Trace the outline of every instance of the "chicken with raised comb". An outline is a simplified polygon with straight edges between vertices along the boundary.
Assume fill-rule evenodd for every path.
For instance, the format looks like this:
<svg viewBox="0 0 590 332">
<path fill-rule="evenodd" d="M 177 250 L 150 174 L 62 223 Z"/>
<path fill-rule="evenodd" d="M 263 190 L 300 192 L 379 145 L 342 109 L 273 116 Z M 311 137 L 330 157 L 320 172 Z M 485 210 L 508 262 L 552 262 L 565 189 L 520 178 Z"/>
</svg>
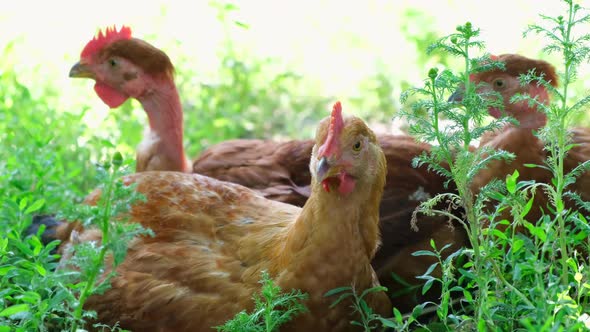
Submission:
<svg viewBox="0 0 590 332">
<path fill-rule="evenodd" d="M 118 268 L 111 287 L 102 295 L 94 295 L 88 299 L 86 309 L 96 310 L 100 322 L 110 324 L 118 322 L 122 328 L 134 330 L 173 331 L 210 331 L 211 327 L 220 325 L 240 311 L 253 308 L 252 294 L 260 290 L 259 280 L 262 271 L 267 271 L 284 290 L 298 289 L 310 295 L 304 302 L 309 311 L 300 315 L 283 327 L 280 331 L 353 331 L 350 299 L 330 308 L 334 298 L 324 296 L 330 289 L 353 285 L 358 292 L 379 284 L 370 263 L 380 242 L 379 225 L 379 204 L 385 183 L 386 161 L 373 133 L 360 118 L 342 116 L 340 103 L 336 103 L 330 117 L 322 121 L 318 127 L 310 164 L 312 177 L 310 197 L 303 208 L 265 199 L 249 188 L 199 175 L 176 172 L 143 172 L 125 177 L 125 183 L 137 183 L 137 191 L 144 194 L 147 200 L 132 207 L 130 221 L 139 223 L 155 232 L 155 237 L 139 237 L 131 242 L 126 258 Z M 375 311 L 385 316 L 391 314 L 391 304 L 385 292 L 370 293 L 366 300 Z M 90 229 L 80 233 L 77 238 L 84 238 L 84 232 L 97 232 Z"/>
</svg>

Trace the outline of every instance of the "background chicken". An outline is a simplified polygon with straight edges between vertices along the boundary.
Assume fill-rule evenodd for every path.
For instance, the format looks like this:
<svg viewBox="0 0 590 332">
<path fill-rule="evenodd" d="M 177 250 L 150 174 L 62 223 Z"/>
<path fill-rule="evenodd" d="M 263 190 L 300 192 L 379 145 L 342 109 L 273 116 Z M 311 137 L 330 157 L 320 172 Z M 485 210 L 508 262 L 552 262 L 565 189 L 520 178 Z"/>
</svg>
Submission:
<svg viewBox="0 0 590 332">
<path fill-rule="evenodd" d="M 96 79 L 95 91 L 109 107 L 117 107 L 128 98 L 136 98 L 143 106 L 149 118 L 150 130 L 137 150 L 137 171 L 157 170 L 184 171 L 190 170 L 182 145 L 182 108 L 173 78 L 171 62 L 164 52 L 143 41 L 132 37 L 128 27 L 121 30 L 110 29 L 91 40 L 82 52 L 80 61 L 71 69 L 70 76 Z M 429 151 L 430 145 L 417 142 L 410 136 L 379 135 L 377 139 L 387 159 L 387 178 L 380 210 L 380 219 L 383 243 L 373 262 L 381 282 L 389 288 L 392 294 L 403 287 L 392 279 L 391 273 L 395 273 L 410 283 L 418 283 L 415 277 L 424 273 L 435 260 L 431 256 L 413 257 L 411 253 L 420 249 L 430 249 L 430 239 L 434 237 L 439 247 L 453 242 L 456 250 L 466 242 L 462 227 L 449 228 L 445 218 L 422 216 L 419 221 L 419 232 L 412 230 L 410 224 L 412 213 L 421 202 L 440 193 L 454 191 L 454 187 L 444 188 L 444 178 L 432 172 L 427 171 L 425 167 L 413 168 L 411 164 L 414 157 Z M 300 206 L 306 202 L 310 194 L 309 184 L 311 180 L 309 165 L 314 140 L 279 142 L 264 140 L 232 140 L 210 147 L 193 163 L 192 172 L 247 186 L 257 191 L 267 198 Z M 396 304 L 402 311 L 410 308 L 417 302 L 411 299 L 397 299 Z"/>
<path fill-rule="evenodd" d="M 266 270 L 283 289 L 300 289 L 310 295 L 305 304 L 310 311 L 298 317 L 282 330 L 305 331 L 326 331 L 351 330 L 350 302 L 346 301 L 334 307 L 328 307 L 335 299 L 324 297 L 325 292 L 337 287 L 354 285 L 359 291 L 379 284 L 370 263 L 379 243 L 378 208 L 385 182 L 386 160 L 371 130 L 357 117 L 342 119 L 340 104 L 336 103 L 330 120 L 322 121 L 317 131 L 310 167 L 312 171 L 311 196 L 303 208 L 268 200 L 244 187 L 195 174 L 172 172 L 142 172 L 129 177 L 124 181 L 137 183 L 137 190 L 146 195 L 147 201 L 132 207 L 132 220 L 152 229 L 156 236 L 137 238 L 130 246 L 126 259 L 117 269 L 118 275 L 112 280 L 112 287 L 102 295 L 95 295 L 88 300 L 88 308 L 97 311 L 99 321 L 110 324 L 119 321 L 122 327 L 134 330 L 209 331 L 210 327 L 220 325 L 241 310 L 253 308 L 252 294 L 258 291 L 261 271 Z M 391 314 L 391 305 L 385 293 L 372 293 L 366 300 L 381 315 Z"/>
<path fill-rule="evenodd" d="M 309 184 L 311 177 L 309 169 L 309 160 L 314 142 L 310 140 L 303 140 L 280 142 L 267 140 L 245 139 L 237 139 L 219 143 L 204 151 L 193 164 L 193 172 L 222 180 L 240 184 L 258 191 L 266 198 L 299 206 L 303 206 L 310 194 Z"/>
<path fill-rule="evenodd" d="M 138 146 L 136 168 L 137 172 L 152 170 L 189 171 L 190 167 L 184 154 L 183 143 L 183 114 L 179 96 L 174 81 L 174 68 L 168 56 L 162 51 L 139 39 L 131 38 L 131 28 L 123 26 L 118 32 L 115 28 L 108 28 L 89 41 L 81 52 L 80 61 L 71 68 L 69 76 L 95 79 L 94 90 L 104 103 L 115 109 L 131 97 L 136 98 L 142 105 L 149 118 L 149 128 L 142 143 Z"/>
<path fill-rule="evenodd" d="M 534 68 L 536 75 L 543 75 L 544 79 L 554 86 L 559 85 L 554 66 L 544 61 L 531 59 L 515 54 L 503 54 L 495 59 L 504 62 L 505 70 L 497 69 L 490 71 L 473 74 L 470 80 L 477 84 L 486 83 L 481 92 L 492 89 L 502 95 L 505 113 L 519 121 L 519 125 L 508 124 L 502 129 L 483 137 L 480 145 L 503 150 L 514 153 L 516 158 L 512 162 L 498 161 L 491 162 L 486 169 L 480 171 L 473 181 L 471 189 L 475 192 L 494 179 L 503 179 L 518 169 L 520 180 L 534 180 L 541 183 L 551 183 L 552 175 L 550 171 L 542 168 L 531 168 L 524 165 L 529 164 L 544 165 L 548 153 L 544 148 L 544 143 L 534 133 L 546 124 L 546 115 L 533 106 L 529 106 L 526 101 L 515 103 L 509 102 L 514 94 L 527 94 L 538 99 L 541 103 L 549 103 L 549 94 L 546 88 L 534 81 L 524 86 L 520 85 L 519 76 L 528 73 Z M 590 159 L 590 131 L 586 128 L 576 128 L 571 131 L 573 143 L 577 144 L 568 154 L 564 164 L 564 171 L 568 172 L 583 162 Z M 537 191 L 533 208 L 529 213 L 528 218 L 532 221 L 538 220 L 541 215 L 541 209 L 545 209 L 548 203 L 546 195 L 542 191 Z M 586 174 L 579 178 L 569 189 L 578 193 L 586 200 L 590 200 L 590 177 Z M 488 113 L 497 118 L 501 117 L 502 113 L 499 109 L 491 108 Z"/>
</svg>

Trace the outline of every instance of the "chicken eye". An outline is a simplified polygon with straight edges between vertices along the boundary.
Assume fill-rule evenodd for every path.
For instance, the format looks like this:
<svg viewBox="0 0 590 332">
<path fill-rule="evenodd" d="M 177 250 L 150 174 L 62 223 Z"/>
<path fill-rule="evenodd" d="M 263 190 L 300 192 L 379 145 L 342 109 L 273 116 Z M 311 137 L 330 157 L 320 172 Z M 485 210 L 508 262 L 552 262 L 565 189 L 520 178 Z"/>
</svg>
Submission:
<svg viewBox="0 0 590 332">
<path fill-rule="evenodd" d="M 111 67 L 115 67 L 117 65 L 117 61 L 115 59 L 111 59 L 110 58 L 109 63 L 111 66 Z"/>
<path fill-rule="evenodd" d="M 500 79 L 498 79 L 493 82 L 494 87 L 498 88 L 502 88 L 506 85 L 505 84 L 504 80 Z"/>
<path fill-rule="evenodd" d="M 353 151 L 357 152 L 360 151 L 362 146 L 361 141 L 357 141 L 353 146 Z"/>
</svg>

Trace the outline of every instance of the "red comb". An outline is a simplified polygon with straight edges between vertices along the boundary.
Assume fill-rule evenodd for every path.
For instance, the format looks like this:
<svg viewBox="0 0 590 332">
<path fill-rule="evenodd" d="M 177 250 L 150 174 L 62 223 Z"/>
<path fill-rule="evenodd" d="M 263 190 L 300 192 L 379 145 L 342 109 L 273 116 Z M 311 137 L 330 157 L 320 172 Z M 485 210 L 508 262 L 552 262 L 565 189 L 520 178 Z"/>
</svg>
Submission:
<svg viewBox="0 0 590 332">
<path fill-rule="evenodd" d="M 330 125 L 329 129 L 328 136 L 325 142 L 320 148 L 318 152 L 320 158 L 326 155 L 331 155 L 339 152 L 339 146 L 337 138 L 339 138 L 341 132 L 344 126 L 344 122 L 342 116 L 342 109 L 341 104 L 339 101 L 334 104 L 330 120 Z"/>
<path fill-rule="evenodd" d="M 81 53 L 81 58 L 91 57 L 101 50 L 104 46 L 115 41 L 120 40 L 127 39 L 131 39 L 131 28 L 123 25 L 119 31 L 117 31 L 115 26 L 105 28 L 104 35 L 101 29 L 96 36 L 86 44 L 84 48 Z"/>
<path fill-rule="evenodd" d="M 331 115 L 330 131 L 334 131 L 338 133 L 338 135 L 341 131 L 343 127 L 342 108 L 341 103 L 342 102 L 338 101 L 334 104 L 333 109 Z"/>
</svg>

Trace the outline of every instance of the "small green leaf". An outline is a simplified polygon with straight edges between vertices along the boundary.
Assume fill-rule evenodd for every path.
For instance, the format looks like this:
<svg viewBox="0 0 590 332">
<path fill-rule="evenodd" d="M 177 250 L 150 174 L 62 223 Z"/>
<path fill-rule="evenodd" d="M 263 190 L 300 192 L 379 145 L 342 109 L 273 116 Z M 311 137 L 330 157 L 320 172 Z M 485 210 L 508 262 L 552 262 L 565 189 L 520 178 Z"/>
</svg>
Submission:
<svg viewBox="0 0 590 332">
<path fill-rule="evenodd" d="M 29 240 L 28 242 L 32 245 L 33 249 L 33 254 L 34 256 L 38 256 L 40 252 L 43 248 L 43 245 L 37 236 L 32 236 Z"/>
<path fill-rule="evenodd" d="M 429 256 L 438 257 L 438 255 L 437 254 L 430 251 L 424 250 L 419 250 L 417 251 L 412 253 L 412 256 Z"/>
<path fill-rule="evenodd" d="M 28 199 L 26 196 L 25 198 L 21 199 L 21 201 L 19 203 L 19 210 L 22 211 L 24 210 L 27 205 Z"/>
<path fill-rule="evenodd" d="M 0 276 L 4 276 L 5 275 L 10 271 L 13 269 L 17 268 L 11 265 L 6 265 L 8 266 L 0 266 Z"/>
<path fill-rule="evenodd" d="M 412 317 L 419 317 L 422 313 L 424 310 L 425 303 L 422 304 L 417 306 L 412 310 Z"/>
<path fill-rule="evenodd" d="M 364 298 L 367 294 L 372 293 L 383 292 L 387 292 L 387 288 L 383 286 L 376 286 L 364 290 L 361 294 L 360 298 Z"/>
<path fill-rule="evenodd" d="M 373 313 L 373 311 L 364 300 L 361 299 L 359 302 L 360 307 L 363 313 L 364 313 L 368 316 L 372 315 Z"/>
<path fill-rule="evenodd" d="M 466 301 L 468 302 L 472 302 L 473 300 L 473 298 L 470 291 L 464 290 L 463 293 L 464 296 Z"/>
<path fill-rule="evenodd" d="M 106 139 L 102 139 L 98 141 L 100 142 L 100 144 L 105 147 L 111 148 L 115 148 L 115 145 L 114 144 L 110 142 L 111 141 Z"/>
<path fill-rule="evenodd" d="M 246 23 L 239 21 L 234 21 L 234 24 L 239 27 L 243 29 L 249 29 L 249 25 Z"/>
<path fill-rule="evenodd" d="M 501 231 L 497 229 L 493 229 L 492 232 L 493 235 L 503 240 L 507 241 L 508 239 L 506 235 Z"/>
<path fill-rule="evenodd" d="M 521 213 L 520 212 L 520 216 L 524 218 L 529 212 L 531 209 L 533 205 L 534 197 L 531 197 L 524 207 Z"/>
<path fill-rule="evenodd" d="M 513 252 L 517 252 L 523 247 L 524 243 L 525 242 L 521 239 L 518 239 L 518 238 L 514 240 L 512 246 L 512 250 Z"/>
<path fill-rule="evenodd" d="M 29 247 L 29 246 L 22 242 L 16 241 L 11 241 L 14 246 L 18 248 L 21 252 L 26 254 L 27 255 L 32 256 L 34 255 L 32 250 Z"/>
<path fill-rule="evenodd" d="M 439 262 L 434 262 L 436 263 L 431 264 L 427 270 L 423 275 L 424 276 L 430 276 L 434 270 L 439 264 Z"/>
<path fill-rule="evenodd" d="M 480 319 L 478 322 L 478 331 L 485 331 L 487 330 L 485 321 L 484 319 Z"/>
<path fill-rule="evenodd" d="M 342 294 L 335 300 L 334 300 L 330 306 L 330 308 L 332 308 L 339 304 L 341 302 L 345 299 L 353 296 L 353 293 L 351 291 L 350 293 L 346 293 Z"/>
<path fill-rule="evenodd" d="M 424 285 L 422 289 L 422 294 L 425 294 L 432 286 L 435 280 L 436 279 L 429 279 Z"/>
<path fill-rule="evenodd" d="M 328 297 L 345 291 L 350 291 L 352 290 L 350 286 L 345 286 L 347 287 L 343 287 L 335 288 L 330 290 L 324 294 L 324 297 Z"/>
<path fill-rule="evenodd" d="M 32 291 L 27 291 L 29 292 L 25 292 L 22 296 L 19 296 L 15 297 L 23 302 L 26 302 L 34 305 L 35 304 L 39 303 L 41 300 L 41 295 L 37 293 Z"/>
<path fill-rule="evenodd" d="M 0 317 L 4 317 L 11 316 L 18 313 L 25 312 L 29 310 L 29 305 L 27 304 L 17 304 L 6 308 L 0 312 Z"/>
<path fill-rule="evenodd" d="M 545 231 L 541 228 L 529 223 L 525 223 L 525 225 L 531 234 L 535 236 L 540 240 L 543 242 L 546 241 L 547 236 Z"/>
<path fill-rule="evenodd" d="M 580 241 L 585 239 L 589 236 L 588 235 L 586 232 L 582 231 L 580 232 L 579 232 L 574 235 L 574 239 L 577 241 Z"/>
<path fill-rule="evenodd" d="M 455 286 L 451 288 L 450 287 L 449 292 L 462 292 L 466 290 L 462 287 L 458 286 Z"/>
<path fill-rule="evenodd" d="M 394 329 L 398 327 L 395 323 L 390 320 L 379 316 L 377 319 L 381 322 L 381 324 L 385 327 L 393 328 Z M 400 323 L 404 322 L 402 317 L 401 320 L 398 320 L 397 316 L 394 318 Z M 396 309 L 397 310 L 399 314 L 399 312 L 400 311 L 395 308 L 394 309 L 394 313 Z"/>
<path fill-rule="evenodd" d="M 558 199 L 556 203 L 556 207 L 557 211 L 563 211 L 564 207 L 564 205 L 563 201 L 564 200 Z"/>
<path fill-rule="evenodd" d="M 35 264 L 35 268 L 40 275 L 45 276 L 46 276 L 46 270 L 43 266 L 39 264 Z"/>
<path fill-rule="evenodd" d="M 30 214 L 33 212 L 37 211 L 42 208 L 45 203 L 45 199 L 40 199 L 36 201 L 27 208 L 24 213 L 26 214 Z"/>
<path fill-rule="evenodd" d="M 399 323 L 403 323 L 403 317 L 401 313 L 398 309 L 394 307 L 393 310 L 394 316 L 397 322 Z M 391 327 L 396 327 L 394 326 L 388 326 Z"/>
<path fill-rule="evenodd" d="M 516 191 L 516 185 L 519 174 L 520 173 L 516 170 L 515 170 L 512 175 L 508 175 L 506 178 L 506 187 L 508 191 L 510 194 L 514 194 Z"/>
</svg>

